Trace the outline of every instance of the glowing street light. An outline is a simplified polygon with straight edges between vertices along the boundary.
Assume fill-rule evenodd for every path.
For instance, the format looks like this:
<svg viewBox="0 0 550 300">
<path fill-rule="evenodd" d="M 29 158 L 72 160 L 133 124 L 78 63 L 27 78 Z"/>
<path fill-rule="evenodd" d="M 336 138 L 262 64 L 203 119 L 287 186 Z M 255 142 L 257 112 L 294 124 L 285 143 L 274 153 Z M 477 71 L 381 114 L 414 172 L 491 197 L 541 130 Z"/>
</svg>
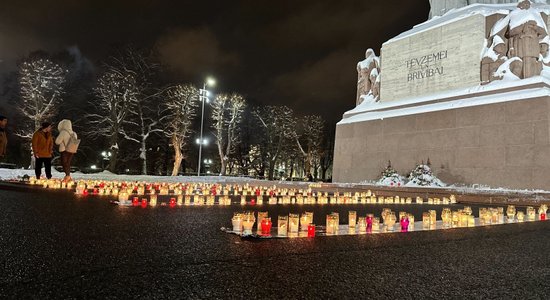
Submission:
<svg viewBox="0 0 550 300">
<path fill-rule="evenodd" d="M 112 156 L 112 153 L 109 151 L 102 151 L 101 154 L 102 158 L 103 156 L 101 167 L 102 165 L 102 169 L 104 169 L 105 161 L 109 161 L 111 156 Z"/>
<path fill-rule="evenodd" d="M 202 147 L 204 143 L 205 147 L 208 143 L 207 140 L 203 139 L 204 114 L 205 102 L 209 102 L 209 92 L 210 91 L 206 90 L 207 85 L 212 87 L 216 83 L 214 79 L 210 77 L 209 76 L 203 84 L 203 88 L 200 91 L 199 95 L 199 99 L 202 103 L 201 118 L 200 137 L 201 138 L 196 141 L 199 145 L 198 170 L 196 175 L 200 176 L 201 165 Z"/>
</svg>

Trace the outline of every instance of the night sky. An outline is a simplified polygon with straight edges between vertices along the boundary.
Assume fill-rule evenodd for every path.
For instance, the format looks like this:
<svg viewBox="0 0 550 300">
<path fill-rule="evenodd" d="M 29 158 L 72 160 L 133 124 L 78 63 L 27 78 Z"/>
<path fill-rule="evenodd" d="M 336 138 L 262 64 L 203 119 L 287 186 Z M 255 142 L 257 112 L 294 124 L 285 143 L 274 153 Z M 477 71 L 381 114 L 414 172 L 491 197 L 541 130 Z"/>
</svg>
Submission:
<svg viewBox="0 0 550 300">
<path fill-rule="evenodd" d="M 14 70 L 16 61 L 36 50 L 56 52 L 71 48 L 97 67 L 109 55 L 114 46 L 129 44 L 138 48 L 155 49 L 172 82 L 190 82 L 200 85 L 208 74 L 214 76 L 218 82 L 215 92 L 238 92 L 246 96 L 252 103 L 288 105 L 301 114 L 314 113 L 323 115 L 329 123 L 336 123 L 345 111 L 354 107 L 357 75 L 356 63 L 364 58 L 365 50 L 370 47 L 379 55 L 381 43 L 427 19 L 429 8 L 428 0 L 292 1 L 161 1 L 157 0 L 107 1 L 62 0 L 52 1 L 3 0 L 0 13 L 0 76 Z"/>
</svg>

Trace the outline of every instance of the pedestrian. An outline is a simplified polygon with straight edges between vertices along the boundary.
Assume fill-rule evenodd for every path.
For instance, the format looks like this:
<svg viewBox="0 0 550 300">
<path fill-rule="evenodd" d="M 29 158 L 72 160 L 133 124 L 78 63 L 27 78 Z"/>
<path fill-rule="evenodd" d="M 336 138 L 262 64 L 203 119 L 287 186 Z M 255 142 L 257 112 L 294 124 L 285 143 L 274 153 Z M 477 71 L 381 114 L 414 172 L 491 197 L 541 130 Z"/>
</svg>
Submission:
<svg viewBox="0 0 550 300">
<path fill-rule="evenodd" d="M 46 177 L 49 179 L 52 177 L 51 170 L 51 164 L 53 152 L 53 140 L 51 131 L 52 129 L 52 124 L 49 122 L 45 122 L 41 124 L 41 128 L 36 131 L 33 135 L 32 140 L 32 147 L 33 153 L 36 159 L 35 164 L 35 174 L 37 179 L 40 179 L 41 173 L 42 165 L 44 165 Z"/>
<path fill-rule="evenodd" d="M 72 124 L 70 120 L 66 119 L 60 121 L 58 125 L 59 134 L 55 142 L 59 147 L 59 151 L 61 155 L 61 159 L 64 173 L 65 173 L 64 181 L 67 182 L 72 180 L 71 175 L 70 177 L 71 163 L 72 159 L 77 150 L 80 140 L 77 139 L 77 135 L 72 129 Z"/>
<path fill-rule="evenodd" d="M 6 128 L 8 119 L 4 116 L 0 115 L 0 160 L 3 160 L 6 156 L 7 142 Z"/>
</svg>

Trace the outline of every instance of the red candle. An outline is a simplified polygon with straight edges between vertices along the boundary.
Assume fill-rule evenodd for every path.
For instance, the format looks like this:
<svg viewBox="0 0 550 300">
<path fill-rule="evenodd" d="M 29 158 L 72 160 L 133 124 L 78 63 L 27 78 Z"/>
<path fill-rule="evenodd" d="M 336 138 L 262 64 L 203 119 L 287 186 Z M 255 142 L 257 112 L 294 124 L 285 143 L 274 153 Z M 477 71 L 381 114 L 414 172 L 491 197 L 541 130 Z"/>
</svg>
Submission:
<svg viewBox="0 0 550 300">
<path fill-rule="evenodd" d="M 85 188 L 82 192 L 83 195 L 88 195 L 88 190 L 86 189 Z"/>
<path fill-rule="evenodd" d="M 546 220 L 546 213 L 541 213 L 540 216 L 540 220 Z"/>
<path fill-rule="evenodd" d="M 308 237 L 315 237 L 315 224 L 309 224 L 308 227 Z"/>
<path fill-rule="evenodd" d="M 93 189 L 93 194 L 96 195 L 98 194 L 98 189 L 96 188 Z"/>
<path fill-rule="evenodd" d="M 143 208 L 147 207 L 147 199 L 145 198 L 143 198 L 141 202 L 141 205 Z"/>
<path fill-rule="evenodd" d="M 258 196 L 260 195 L 260 189 L 256 189 L 255 193 L 257 197 Z"/>
<path fill-rule="evenodd" d="M 270 218 L 264 218 L 261 223 L 261 227 L 262 235 L 270 235 L 271 231 L 272 223 Z"/>
<path fill-rule="evenodd" d="M 169 204 L 171 205 L 175 205 L 176 203 L 176 198 L 170 198 L 170 200 Z"/>
<path fill-rule="evenodd" d="M 132 205 L 134 206 L 138 206 L 139 204 L 139 199 L 138 197 L 134 197 L 132 201 Z"/>
</svg>

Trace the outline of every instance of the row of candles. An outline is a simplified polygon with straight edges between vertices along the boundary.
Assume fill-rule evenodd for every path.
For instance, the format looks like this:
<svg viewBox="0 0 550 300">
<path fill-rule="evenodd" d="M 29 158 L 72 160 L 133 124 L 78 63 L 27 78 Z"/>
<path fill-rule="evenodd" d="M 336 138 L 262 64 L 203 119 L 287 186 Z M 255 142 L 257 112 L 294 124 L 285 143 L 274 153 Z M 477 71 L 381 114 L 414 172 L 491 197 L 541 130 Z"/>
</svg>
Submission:
<svg viewBox="0 0 550 300">
<path fill-rule="evenodd" d="M 407 201 L 376 201 L 376 199 L 366 198 L 362 198 L 358 200 L 352 199 L 351 200 L 345 197 L 332 198 L 328 199 L 323 197 L 316 199 L 311 197 L 305 198 L 275 197 L 270 197 L 267 203 L 271 205 L 280 204 L 366 204 L 410 204 L 413 202 Z M 213 205 L 217 204 L 222 205 L 231 205 L 232 203 L 230 196 L 218 196 L 184 195 L 180 194 L 169 199 L 175 200 L 178 205 Z M 139 197 L 135 196 L 124 191 L 117 194 L 119 204 L 123 205 L 130 204 L 130 199 L 135 202 Z M 253 198 L 249 201 L 246 200 L 245 196 L 241 196 L 240 204 L 245 205 L 249 204 L 256 205 L 262 205 L 265 203 L 263 197 L 259 196 L 255 199 Z M 156 194 L 149 194 L 148 196 L 151 205 L 155 205 L 157 203 L 158 195 Z M 427 204 L 442 204 L 439 202 L 433 202 L 430 197 Z M 420 204 L 424 203 L 423 199 L 421 198 L 415 203 Z M 444 201 L 443 204 L 449 204 L 452 202 Z M 142 198 L 142 201 L 147 200 L 147 198 Z M 394 197 L 399 199 L 399 196 Z"/>
<path fill-rule="evenodd" d="M 382 224 L 379 217 L 375 217 L 373 213 L 365 216 L 358 216 L 356 211 L 348 211 L 348 234 L 378 232 L 382 231 L 389 232 L 395 231 L 396 223 L 399 222 L 398 226 L 401 232 L 406 232 L 415 228 L 415 222 L 414 215 L 406 212 L 399 212 L 398 216 L 390 208 L 384 208 L 381 214 Z M 480 208 L 479 225 L 489 225 L 529 221 L 536 221 L 536 211 L 534 207 L 527 207 L 525 212 L 516 210 L 515 205 L 509 205 L 506 210 L 506 222 L 503 207 Z M 300 215 L 295 213 L 287 215 L 279 215 L 277 221 L 277 235 L 282 237 L 287 236 L 300 236 L 300 233 L 307 233 L 307 237 L 315 237 L 316 228 L 313 219 L 313 212 L 305 212 Z M 232 221 L 233 232 L 245 235 L 253 234 L 254 223 L 257 222 L 257 233 L 261 235 L 271 235 L 272 221 L 267 212 L 258 212 L 256 221 L 254 212 L 235 212 Z M 450 208 L 443 208 L 441 215 L 441 228 L 476 227 L 476 222 L 471 207 L 466 206 L 462 209 L 453 212 Z M 326 215 L 325 234 L 330 235 L 335 235 L 339 233 L 340 228 L 339 213 L 333 212 Z M 436 229 L 437 213 L 434 209 L 422 214 L 422 230 Z M 546 220 L 547 205 L 543 204 L 538 208 L 538 220 Z"/>
<path fill-rule="evenodd" d="M 210 197 L 224 198 L 219 204 L 225 204 L 229 196 L 240 196 L 240 204 L 262 204 L 266 202 L 270 204 L 354 204 L 362 203 L 397 204 L 423 204 L 446 205 L 456 203 L 456 198 L 453 194 L 448 197 L 425 199 L 421 197 L 414 199 L 410 197 L 389 196 L 378 196 L 370 191 L 362 192 L 348 192 L 340 193 L 316 192 L 309 189 L 296 189 L 278 188 L 274 186 L 268 187 L 244 185 L 226 185 L 199 183 L 191 183 L 181 184 L 128 182 L 110 181 L 84 180 L 66 183 L 60 180 L 53 179 L 47 180 L 30 177 L 29 184 L 41 185 L 46 188 L 58 189 L 63 188 L 70 189 L 75 188 L 76 194 L 81 195 L 93 194 L 98 195 L 109 195 L 118 196 L 119 201 L 126 201 L 133 196 L 158 195 L 181 196 L 179 195 L 204 197 L 206 203 Z M 246 198 L 252 198 L 249 202 Z"/>
</svg>

